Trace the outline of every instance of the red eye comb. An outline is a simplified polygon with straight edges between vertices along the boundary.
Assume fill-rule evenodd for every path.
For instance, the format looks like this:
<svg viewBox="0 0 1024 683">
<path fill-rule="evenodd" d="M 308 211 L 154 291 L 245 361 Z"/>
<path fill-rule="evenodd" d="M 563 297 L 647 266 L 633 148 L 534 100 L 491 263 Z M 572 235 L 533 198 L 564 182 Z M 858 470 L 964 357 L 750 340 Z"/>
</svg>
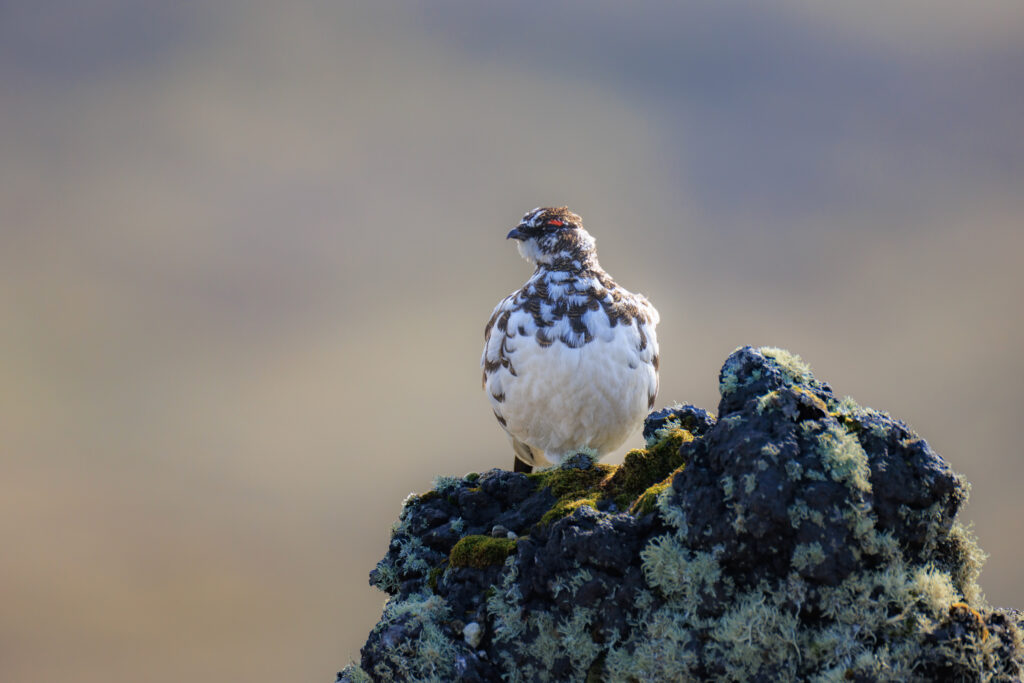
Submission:
<svg viewBox="0 0 1024 683">
<path fill-rule="evenodd" d="M 562 221 L 557 219 L 554 219 L 547 222 L 547 225 L 554 226 L 562 226 L 563 222 Z"/>
</svg>

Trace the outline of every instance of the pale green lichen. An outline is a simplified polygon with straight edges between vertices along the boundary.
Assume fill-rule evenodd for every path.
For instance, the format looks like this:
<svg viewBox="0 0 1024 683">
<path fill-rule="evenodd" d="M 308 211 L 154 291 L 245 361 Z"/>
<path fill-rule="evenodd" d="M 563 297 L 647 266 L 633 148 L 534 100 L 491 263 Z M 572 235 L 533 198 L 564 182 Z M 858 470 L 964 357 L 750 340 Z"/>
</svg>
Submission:
<svg viewBox="0 0 1024 683">
<path fill-rule="evenodd" d="M 680 530 L 685 533 L 688 526 L 685 514 L 680 507 L 672 503 L 672 497 L 673 491 L 671 487 L 665 487 L 667 488 L 657 495 L 655 506 L 663 520 L 670 526 Z"/>
<path fill-rule="evenodd" d="M 733 519 L 732 517 L 731 525 L 734 531 L 737 535 L 745 533 L 747 530 L 746 519 L 746 511 L 744 507 L 737 503 L 731 503 L 727 505 L 732 513 Z"/>
<path fill-rule="evenodd" d="M 833 480 L 866 493 L 871 493 L 870 472 L 867 455 L 860 443 L 854 436 L 834 423 L 825 423 L 823 429 L 821 423 L 809 421 L 802 423 L 801 428 L 805 435 L 814 441 L 822 462 Z"/>
<path fill-rule="evenodd" d="M 908 589 L 910 593 L 918 596 L 921 605 L 925 610 L 930 612 L 932 617 L 937 619 L 947 612 L 951 604 L 961 601 L 961 597 L 954 587 L 950 576 L 946 573 L 928 565 L 915 569 L 910 575 Z"/>
<path fill-rule="evenodd" d="M 709 633 L 710 638 L 707 647 L 725 667 L 727 676 L 732 680 L 742 681 L 752 679 L 761 668 L 769 667 L 779 679 L 796 679 L 801 659 L 799 619 L 794 613 L 769 602 L 769 592 L 766 586 L 741 595 L 733 607 L 719 618 Z"/>
<path fill-rule="evenodd" d="M 721 426 L 722 429 L 734 429 L 742 427 L 746 423 L 746 418 L 741 414 L 733 414 L 720 418 L 717 424 Z"/>
<path fill-rule="evenodd" d="M 787 509 L 787 513 L 790 523 L 793 528 L 799 528 L 800 525 L 811 517 L 812 510 L 802 498 L 797 498 Z"/>
<path fill-rule="evenodd" d="M 398 591 L 399 583 L 398 573 L 395 567 L 389 564 L 382 563 L 377 566 L 372 583 L 381 590 L 386 593 L 392 594 Z"/>
<path fill-rule="evenodd" d="M 337 683 L 374 683 L 372 678 L 357 664 L 353 662 L 346 666 L 337 676 Z"/>
<path fill-rule="evenodd" d="M 804 469 L 803 478 L 812 481 L 828 481 L 828 477 L 824 473 L 820 471 L 815 469 L 808 468 Z"/>
<path fill-rule="evenodd" d="M 461 478 L 450 476 L 438 475 L 433 479 L 432 488 L 437 494 L 446 495 L 458 489 L 458 488 L 462 481 Z"/>
<path fill-rule="evenodd" d="M 400 573 L 423 573 L 428 571 L 431 567 L 422 557 L 425 547 L 420 539 L 415 536 L 410 536 L 402 546 L 399 556 L 399 569 Z"/>
<path fill-rule="evenodd" d="M 502 581 L 489 596 L 486 603 L 488 613 L 493 619 L 493 630 L 496 639 L 508 642 L 514 642 L 522 635 L 526 628 L 521 602 L 522 597 L 517 583 L 518 573 L 514 556 L 509 556 L 505 562 Z"/>
<path fill-rule="evenodd" d="M 721 580 L 721 568 L 716 558 L 712 553 L 691 551 L 684 546 L 682 537 L 677 533 L 657 536 L 645 546 L 641 553 L 642 567 L 647 584 L 661 592 L 665 597 L 676 598 L 686 601 L 697 599 L 700 592 L 706 591 Z"/>
<path fill-rule="evenodd" d="M 780 396 L 780 392 L 776 390 L 760 396 L 757 401 L 756 409 L 759 414 L 772 409 L 778 404 Z"/>
<path fill-rule="evenodd" d="M 592 663 L 602 654 L 603 648 L 595 642 L 591 634 L 592 627 L 596 620 L 596 611 L 591 608 L 578 608 L 570 615 L 560 620 L 557 624 L 558 641 L 562 647 L 562 652 L 568 655 L 574 670 L 585 674 L 590 668 Z"/>
<path fill-rule="evenodd" d="M 573 594 L 585 583 L 593 579 L 593 575 L 591 571 L 587 569 L 583 569 L 567 576 L 561 575 L 553 581 L 553 586 L 552 595 L 557 597 L 562 592 Z"/>
<path fill-rule="evenodd" d="M 720 484 L 725 498 L 733 498 L 735 490 L 735 481 L 731 476 L 725 475 L 720 480 Z"/>
<path fill-rule="evenodd" d="M 804 571 L 819 565 L 827 558 L 820 543 L 814 541 L 813 543 L 797 545 L 794 549 L 791 559 L 791 565 L 799 571 Z"/>
<path fill-rule="evenodd" d="M 676 430 L 684 429 L 678 416 L 675 416 L 665 421 L 663 425 L 651 434 L 645 437 L 645 447 L 648 449 L 657 444 L 670 438 Z M 681 410 L 685 407 L 677 401 L 666 407 L 667 410 L 673 410 L 677 411 Z"/>
<path fill-rule="evenodd" d="M 979 546 L 970 526 L 965 526 L 956 520 L 950 530 L 948 536 L 949 551 L 953 560 L 949 568 L 953 584 L 970 604 L 988 608 L 988 603 L 978 582 L 982 568 L 988 556 Z"/>
<path fill-rule="evenodd" d="M 741 381 L 738 376 L 739 369 L 735 356 L 731 355 L 722 368 L 720 379 L 720 392 L 723 397 L 729 396 L 742 386 Z M 755 370 L 756 377 L 752 377 L 751 381 L 755 381 L 760 378 L 760 371 Z"/>
<path fill-rule="evenodd" d="M 527 621 L 537 634 L 531 645 L 531 653 L 538 659 L 539 670 L 532 665 L 527 665 L 521 668 L 520 672 L 523 676 L 523 680 L 536 680 L 541 672 L 547 671 L 553 668 L 555 659 L 562 653 L 561 645 L 556 621 L 553 615 L 545 612 L 532 612 L 528 614 Z"/>
<path fill-rule="evenodd" d="M 397 642 L 389 650 L 385 660 L 377 663 L 372 673 L 383 680 L 453 680 L 456 650 L 450 638 L 439 627 L 450 619 L 450 613 L 446 601 L 434 594 L 414 594 L 403 600 L 392 599 L 386 604 L 382 617 L 374 629 L 375 633 L 385 631 L 393 624 L 401 620 L 416 626 L 408 631 L 417 633 L 415 638 Z"/>
<path fill-rule="evenodd" d="M 604 681 L 680 681 L 697 680 L 692 677 L 687 677 L 685 672 L 695 669 L 698 663 L 697 656 L 689 646 L 693 638 L 692 623 L 688 617 L 673 607 L 666 606 L 656 610 L 646 618 L 637 623 L 630 643 L 634 647 L 617 647 L 610 649 L 604 661 Z"/>
<path fill-rule="evenodd" d="M 796 384 L 805 384 L 811 381 L 813 377 L 810 367 L 799 356 L 784 349 L 773 347 L 760 347 L 759 351 L 762 355 L 773 360 L 790 382 Z"/>
<path fill-rule="evenodd" d="M 804 468 L 800 463 L 792 460 L 790 460 L 785 463 L 785 470 L 790 481 L 799 481 L 802 477 Z"/>
</svg>

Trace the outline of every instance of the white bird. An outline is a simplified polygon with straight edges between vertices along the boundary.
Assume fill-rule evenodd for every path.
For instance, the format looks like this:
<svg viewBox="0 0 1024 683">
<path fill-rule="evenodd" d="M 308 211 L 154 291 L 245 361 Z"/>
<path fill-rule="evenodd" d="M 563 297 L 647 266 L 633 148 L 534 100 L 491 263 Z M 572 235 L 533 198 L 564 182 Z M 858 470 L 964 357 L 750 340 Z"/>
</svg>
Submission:
<svg viewBox="0 0 1024 683">
<path fill-rule="evenodd" d="M 517 240 L 520 254 L 536 268 L 529 281 L 498 304 L 485 327 L 485 343 L 482 357 L 483 383 L 497 420 L 510 437 L 515 455 L 514 470 L 528 472 L 547 461 L 556 464 L 576 452 L 585 451 L 599 458 L 619 447 L 637 428 L 653 405 L 658 389 L 658 346 L 655 331 L 660 315 L 643 295 L 633 294 L 617 285 L 598 263 L 594 239 L 583 227 L 580 217 L 564 207 L 533 209 L 506 237 Z"/>
</svg>

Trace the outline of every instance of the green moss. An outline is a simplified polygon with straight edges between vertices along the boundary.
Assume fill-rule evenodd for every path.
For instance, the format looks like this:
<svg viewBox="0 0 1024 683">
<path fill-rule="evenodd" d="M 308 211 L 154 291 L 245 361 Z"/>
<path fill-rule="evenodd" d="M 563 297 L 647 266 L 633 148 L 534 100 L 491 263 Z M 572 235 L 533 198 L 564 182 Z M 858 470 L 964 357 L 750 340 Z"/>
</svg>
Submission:
<svg viewBox="0 0 1024 683">
<path fill-rule="evenodd" d="M 602 652 L 593 662 L 587 671 L 585 683 L 603 683 L 605 679 L 604 676 L 604 665 L 606 657 L 606 653 Z"/>
<path fill-rule="evenodd" d="M 596 488 L 604 478 L 615 472 L 616 468 L 610 465 L 596 464 L 587 468 L 565 467 L 555 467 L 525 475 L 537 484 L 538 488 L 548 488 L 555 497 L 560 499 L 569 496 L 579 497 L 584 493 Z"/>
<path fill-rule="evenodd" d="M 543 516 L 540 524 L 549 524 L 570 514 L 576 509 L 584 505 L 596 508 L 597 501 L 603 497 L 602 483 L 615 472 L 616 467 L 608 465 L 595 464 L 586 468 L 567 466 L 552 468 L 526 475 L 537 482 L 538 488 L 547 488 L 557 500 L 554 504 Z"/>
<path fill-rule="evenodd" d="M 656 511 L 656 507 L 658 496 L 671 486 L 672 481 L 676 473 L 683 469 L 679 468 L 662 481 L 649 487 L 634 501 L 629 509 L 630 513 L 636 516 L 643 516 Z"/>
<path fill-rule="evenodd" d="M 442 567 L 435 567 L 430 572 L 428 576 L 427 583 L 431 590 L 436 593 L 437 589 L 438 581 L 444 571 Z"/>
<path fill-rule="evenodd" d="M 462 538 L 454 546 L 449 556 L 449 566 L 454 567 L 469 567 L 481 569 L 500 564 L 514 551 L 517 543 L 516 539 L 498 538 L 482 535 L 470 535 Z"/>
<path fill-rule="evenodd" d="M 606 488 L 606 496 L 613 498 L 620 509 L 627 509 L 653 486 L 661 482 L 684 463 L 680 450 L 682 445 L 693 440 L 694 436 L 691 432 L 676 425 L 671 424 L 659 431 L 658 439 L 644 449 L 636 449 L 628 452 L 622 464 L 609 479 Z"/>
<path fill-rule="evenodd" d="M 653 511 L 657 496 L 668 487 L 672 475 L 681 469 L 683 460 L 680 450 L 682 445 L 694 439 L 692 432 L 673 423 L 658 431 L 657 437 L 646 448 L 629 451 L 620 467 L 598 464 L 583 468 L 562 465 L 526 475 L 541 488 L 547 488 L 557 500 L 542 518 L 540 524 L 549 524 L 571 514 L 583 505 L 597 509 L 599 501 L 612 500 L 619 510 L 629 510 L 634 514 L 646 514 Z"/>
<path fill-rule="evenodd" d="M 599 493 L 594 494 L 578 499 L 573 499 L 569 497 L 561 499 L 551 508 L 545 513 L 541 519 L 540 524 L 545 525 L 549 524 L 571 514 L 580 507 L 587 506 L 596 510 Z"/>
<path fill-rule="evenodd" d="M 429 501 L 438 498 L 442 495 L 438 491 L 433 489 L 421 494 L 417 495 L 413 494 L 416 503 L 420 503 Z"/>
</svg>

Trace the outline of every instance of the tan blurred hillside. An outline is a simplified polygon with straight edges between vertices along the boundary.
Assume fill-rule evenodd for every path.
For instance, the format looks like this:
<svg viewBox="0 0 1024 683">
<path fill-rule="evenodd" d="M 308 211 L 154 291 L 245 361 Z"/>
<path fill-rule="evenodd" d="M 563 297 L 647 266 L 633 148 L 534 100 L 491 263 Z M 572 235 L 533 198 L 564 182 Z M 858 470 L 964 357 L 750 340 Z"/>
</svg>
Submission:
<svg viewBox="0 0 1024 683">
<path fill-rule="evenodd" d="M 1024 551 L 1016 539 L 1024 461 L 1016 427 L 1024 379 L 1022 294 L 1024 143 L 1019 9 L 945 5 L 882 23 L 870 12 L 787 4 L 773 10 L 705 2 L 624 12 L 614 3 L 481 7 L 445 0 L 427 9 L 404 3 L 230 3 L 213 6 L 99 0 L 0 7 L 0 516 L 8 552 L 0 567 L 2 680 L 327 680 L 358 651 L 384 600 L 365 579 L 386 548 L 389 526 L 408 491 L 427 489 L 433 476 L 508 466 L 509 449 L 478 387 L 482 328 L 493 305 L 529 275 L 504 234 L 524 211 L 541 204 L 569 204 L 598 239 L 603 266 L 622 282 L 648 295 L 662 313 L 662 405 L 681 400 L 715 410 L 719 364 L 739 344 L 777 345 L 799 353 L 839 392 L 904 419 L 975 485 L 967 515 L 991 558 L 980 581 L 994 604 L 1024 607 Z"/>
</svg>

